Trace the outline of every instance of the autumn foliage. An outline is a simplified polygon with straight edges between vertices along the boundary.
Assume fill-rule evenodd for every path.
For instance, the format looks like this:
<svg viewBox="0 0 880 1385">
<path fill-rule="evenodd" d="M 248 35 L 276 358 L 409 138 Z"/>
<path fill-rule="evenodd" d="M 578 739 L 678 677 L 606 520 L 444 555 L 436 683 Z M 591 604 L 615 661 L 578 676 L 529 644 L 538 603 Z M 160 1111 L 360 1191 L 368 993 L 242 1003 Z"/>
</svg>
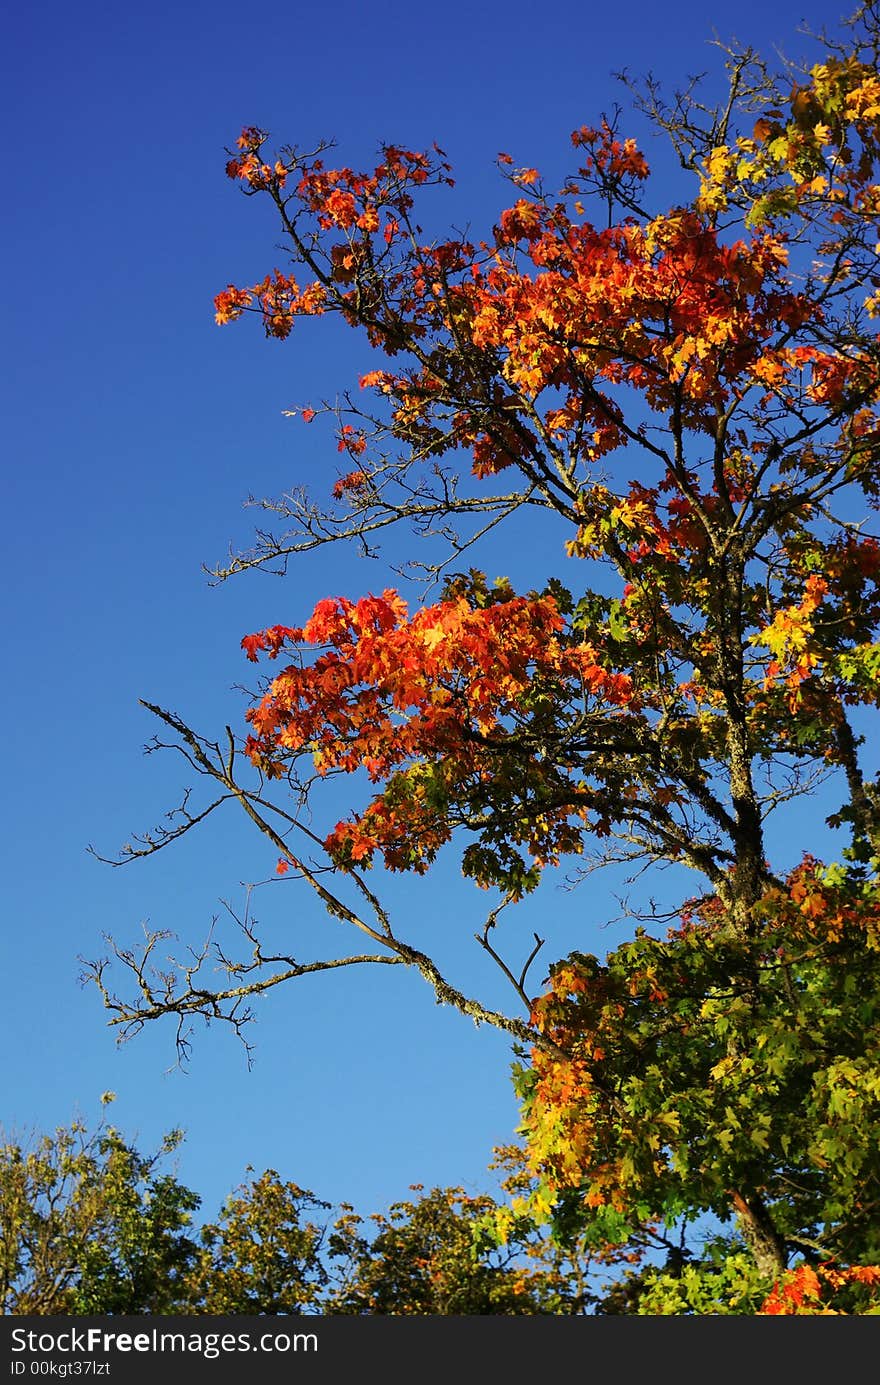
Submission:
<svg viewBox="0 0 880 1385">
<path fill-rule="evenodd" d="M 336 595 L 241 640 L 249 661 L 277 661 L 246 715 L 250 731 L 239 750 L 258 773 L 258 788 L 243 791 L 222 751 L 161 710 L 198 770 L 217 779 L 268 837 L 279 870 L 313 887 L 327 908 L 427 978 L 440 998 L 516 1037 L 532 1212 L 600 1247 L 662 1245 L 666 1264 L 648 1259 L 607 1312 L 872 1312 L 880 1258 L 880 1065 L 877 1048 L 880 809 L 868 728 L 878 702 L 880 355 L 878 20 L 871 4 L 809 65 L 774 75 L 753 52 L 727 53 L 728 93 L 714 107 L 684 94 L 667 105 L 650 85 L 638 110 L 671 139 L 682 169 L 673 191 L 654 179 L 639 143 L 609 119 L 573 132 L 574 170 L 550 193 L 539 171 L 498 158 L 513 195 L 483 239 L 426 239 L 415 202 L 452 182 L 446 155 L 387 146 L 373 169 L 358 172 L 244 129 L 226 171 L 244 191 L 274 206 L 294 267 L 217 294 L 218 324 L 255 314 L 271 338 L 297 337 L 312 316 L 334 314 L 365 337 L 380 361 L 338 411 L 309 403 L 298 412 L 307 424 L 330 413 L 343 466 L 317 502 L 293 495 L 275 508 L 291 525 L 218 573 L 270 566 L 340 538 L 370 548 L 390 525 L 412 524 L 440 593 L 414 607 L 397 586 L 359 598 Z M 542 993 L 495 949 L 496 917 L 563 861 L 669 866 L 691 877 L 672 918 L 650 920 L 603 960 L 584 949 L 554 963 Z M 448 985 L 425 955 L 394 932 L 367 868 L 424 873 L 445 846 L 458 847 L 462 870 L 497 899 L 480 940 L 513 983 L 523 1015 L 504 1018 Z M 536 513 L 558 522 L 561 570 L 522 595 L 474 567 L 448 575 L 450 563 L 501 524 L 525 526 Z M 770 845 L 766 821 L 826 782 L 834 804 L 829 826 L 848 833 L 835 862 Z M 352 812 L 320 834 L 291 809 L 280 828 L 265 795 L 352 775 Z M 195 986 L 151 1012 L 206 1013 Z M 341 897 L 348 883 L 369 906 L 372 922 Z M 143 839 L 142 855 L 189 829 Z M 120 1022 L 136 1023 L 143 1010 L 116 1006 Z"/>
<path fill-rule="evenodd" d="M 279 774 L 282 761 L 307 747 L 319 774 L 363 768 L 384 790 L 352 821 L 339 823 L 327 840 L 328 851 L 341 866 L 369 861 L 379 851 L 388 867 L 423 872 L 458 823 L 489 807 L 499 790 L 494 766 L 508 744 L 516 748 L 550 709 L 555 717 L 563 702 L 625 709 L 637 703 L 629 675 L 605 669 L 592 645 L 559 640 L 565 623 L 552 596 L 524 598 L 464 583 L 442 603 L 421 609 L 409 620 L 404 602 L 392 591 L 353 603 L 341 598 L 320 603 L 302 631 L 275 628 L 242 640 L 250 658 L 265 648 L 270 656 L 317 645 L 325 650 L 312 663 L 288 665 L 247 717 L 255 731 L 244 750 L 269 776 Z M 522 829 L 499 840 L 492 830 L 465 850 L 462 869 L 483 885 L 503 883 L 515 894 L 535 884 L 539 867 L 579 848 L 587 799 L 580 806 L 565 777 L 554 790 L 555 769 L 522 759 L 520 775 L 507 786 L 508 796 L 523 801 Z M 528 798 L 555 792 L 558 801 L 537 817 L 524 815 Z"/>
</svg>

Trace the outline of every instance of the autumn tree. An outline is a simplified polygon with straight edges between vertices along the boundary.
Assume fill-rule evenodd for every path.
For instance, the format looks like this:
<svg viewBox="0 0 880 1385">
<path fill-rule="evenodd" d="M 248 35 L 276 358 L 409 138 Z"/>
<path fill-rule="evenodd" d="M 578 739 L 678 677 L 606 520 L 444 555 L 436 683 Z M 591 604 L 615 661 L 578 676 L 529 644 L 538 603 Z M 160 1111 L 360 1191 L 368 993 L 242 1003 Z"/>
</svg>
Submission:
<svg viewBox="0 0 880 1385">
<path fill-rule="evenodd" d="M 385 146 L 377 166 L 361 172 L 245 128 L 227 164 L 228 177 L 275 215 L 291 265 L 216 296 L 219 324 L 254 315 L 272 339 L 298 338 L 313 317 L 335 314 L 375 349 L 377 364 L 338 408 L 303 406 L 302 422 L 330 413 L 341 463 L 324 496 L 295 490 L 265 507 L 280 524 L 217 570 L 217 576 L 287 564 L 321 545 L 344 541 L 370 553 L 393 526 L 414 527 L 427 594 L 413 609 L 394 584 L 366 596 L 335 595 L 243 637 L 246 658 L 275 664 L 246 714 L 248 735 L 203 736 L 175 713 L 147 703 L 162 725 L 154 746 L 175 745 L 210 795 L 127 847 L 124 861 L 161 851 L 231 801 L 263 835 L 277 867 L 367 941 L 367 950 L 308 959 L 268 954 L 246 919 L 247 954 L 219 953 L 229 984 L 212 985 L 201 969 L 209 950 L 169 973 L 152 938 L 144 952 L 118 951 L 139 982 L 133 1001 L 110 990 L 104 963 L 93 968 L 114 1022 L 128 1031 L 160 1016 L 224 1018 L 240 1029 L 251 996 L 315 970 L 386 963 L 418 969 L 441 1001 L 509 1033 L 520 1049 L 518 1081 L 537 1208 L 565 1234 L 623 1247 L 651 1226 L 692 1229 L 667 1265 L 644 1269 L 630 1311 L 865 1311 L 871 1300 L 880 1198 L 877 1029 L 879 796 L 868 740 L 880 673 L 878 506 L 880 10 L 869 2 L 837 37 L 811 36 L 812 59 L 776 72 L 752 50 L 725 49 L 726 88 L 640 89 L 632 119 L 667 135 L 681 165 L 672 192 L 616 115 L 573 132 L 573 168 L 558 191 L 502 154 L 510 201 L 481 239 L 426 237 L 415 205 L 452 181 L 445 154 Z M 507 955 L 499 917 L 566 860 L 582 868 L 667 866 L 688 882 L 664 919 L 644 908 L 634 936 L 603 960 L 584 949 L 553 963 L 542 994 L 530 957 Z M 511 984 L 512 1010 L 502 1013 L 447 979 L 417 940 L 397 928 L 372 868 L 427 873 L 442 847 L 459 851 L 462 872 L 493 896 L 478 939 Z M 558 524 L 561 568 L 521 594 L 478 570 L 479 545 L 503 525 L 515 536 L 537 514 Z M 847 840 L 831 863 L 814 841 L 795 864 L 769 842 L 767 827 L 808 795 Z M 352 776 L 350 815 L 315 828 L 322 784 Z"/>
</svg>

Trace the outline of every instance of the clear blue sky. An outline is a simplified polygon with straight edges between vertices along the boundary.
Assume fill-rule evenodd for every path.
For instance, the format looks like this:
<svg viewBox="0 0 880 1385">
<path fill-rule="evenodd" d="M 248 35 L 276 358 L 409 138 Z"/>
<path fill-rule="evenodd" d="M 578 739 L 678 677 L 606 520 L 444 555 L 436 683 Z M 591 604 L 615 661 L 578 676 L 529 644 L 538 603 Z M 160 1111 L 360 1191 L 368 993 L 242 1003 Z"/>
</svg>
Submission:
<svg viewBox="0 0 880 1385">
<path fill-rule="evenodd" d="M 130 944 L 144 922 L 198 942 L 223 898 L 240 906 L 245 882 L 271 874 L 273 860 L 234 818 L 143 864 L 114 871 L 85 854 L 88 842 L 109 853 L 172 806 L 183 780 L 178 765 L 140 757 L 152 728 L 139 696 L 171 706 L 207 732 L 241 720 L 242 634 L 275 622 L 299 622 L 322 595 L 382 588 L 390 575 L 339 550 L 304 558 L 284 584 L 256 575 L 211 589 L 199 568 L 247 542 L 253 517 L 240 502 L 303 482 L 332 485 L 337 458 L 330 436 L 284 419 L 282 410 L 343 390 L 365 366 L 365 349 L 332 324 L 279 345 L 249 323 L 217 329 L 211 299 L 227 282 L 250 283 L 278 261 L 275 228 L 261 204 L 242 199 L 224 176 L 225 150 L 246 122 L 304 146 L 334 135 L 343 162 L 369 161 L 382 139 L 418 147 L 437 139 L 457 167 L 449 219 L 488 228 L 505 198 L 492 164 L 502 148 L 518 162 L 562 170 L 570 131 L 624 98 L 610 73 L 651 69 L 671 84 L 714 63 L 711 34 L 808 53 L 796 25 L 838 18 L 815 0 L 742 1 L 730 10 L 697 4 L 467 3 L 262 4 L 61 4 L 56 0 L 7 12 L 0 101 L 6 135 L 2 332 L 4 549 L 4 784 L 0 1121 L 8 1132 L 50 1128 L 77 1113 L 95 1119 L 102 1090 L 118 1092 L 112 1119 L 145 1148 L 176 1124 L 188 1132 L 178 1171 L 212 1211 L 251 1166 L 270 1167 L 331 1200 L 348 1198 L 366 1213 L 404 1195 L 411 1181 L 483 1187 L 492 1145 L 511 1139 L 516 1116 L 505 1040 L 435 1006 L 424 984 L 398 970 L 304 979 L 260 1006 L 254 1070 L 226 1032 L 199 1033 L 189 1070 L 165 1072 L 174 1061 L 172 1030 L 160 1027 L 117 1049 L 95 992 L 78 987 L 78 956 L 99 956 L 105 931 Z M 448 875 L 395 886 L 395 910 L 475 989 L 490 979 L 470 940 L 486 902 Z M 572 896 L 551 887 L 523 913 L 518 929 L 559 927 L 555 956 L 574 946 L 601 951 L 609 937 L 599 926 L 617 910 L 593 885 Z M 329 927 L 303 897 L 270 886 L 256 904 L 291 929 Z M 535 583 L 551 573 L 553 558 L 528 541 Z"/>
</svg>

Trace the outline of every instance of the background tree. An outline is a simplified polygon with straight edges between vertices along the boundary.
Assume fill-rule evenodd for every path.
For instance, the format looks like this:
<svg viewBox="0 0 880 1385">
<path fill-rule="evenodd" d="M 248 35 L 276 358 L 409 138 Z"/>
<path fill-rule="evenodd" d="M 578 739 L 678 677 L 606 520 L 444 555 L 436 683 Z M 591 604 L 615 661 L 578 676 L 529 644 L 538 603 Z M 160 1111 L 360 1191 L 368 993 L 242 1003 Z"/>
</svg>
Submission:
<svg viewBox="0 0 880 1385">
<path fill-rule="evenodd" d="M 155 1155 L 142 1155 L 111 1126 L 101 1124 L 92 1134 L 77 1120 L 68 1127 L 30 1141 L 9 1140 L 0 1149 L 0 1310 L 5 1314 L 38 1314 L 171 1313 L 185 1311 L 185 1277 L 195 1251 L 190 1220 L 201 1199 L 158 1166 L 180 1144 L 181 1132 L 170 1132 Z"/>
<path fill-rule="evenodd" d="M 189 1312 L 216 1314 L 282 1314 L 320 1311 L 328 1273 L 321 1254 L 326 1235 L 326 1218 L 320 1225 L 302 1218 L 310 1212 L 326 1212 L 330 1206 L 290 1182 L 282 1182 L 275 1171 L 269 1169 L 233 1194 L 227 1201 L 216 1223 L 209 1223 L 200 1230 L 199 1247 L 185 1281 Z"/>
<path fill-rule="evenodd" d="M 387 146 L 373 171 L 327 166 L 326 150 L 270 152 L 266 133 L 246 127 L 226 171 L 250 194 L 272 203 L 295 269 L 217 295 L 218 323 L 256 313 L 269 336 L 285 339 L 300 319 L 336 312 L 386 359 L 334 413 L 343 470 L 325 503 L 296 492 L 267 507 L 289 523 L 217 572 L 285 566 L 292 556 L 343 538 L 370 550 L 384 529 L 408 521 L 426 543 L 417 567 L 443 585 L 440 600 L 411 612 L 399 593 L 325 599 L 302 624 L 275 624 L 242 640 L 248 659 L 283 659 L 248 711 L 250 735 L 211 741 L 159 706 L 153 713 L 213 796 L 127 848 L 122 859 L 152 855 L 234 800 L 272 846 L 279 872 L 310 886 L 331 914 L 369 938 L 370 952 L 319 958 L 267 955 L 247 923 L 248 957 L 219 954 L 229 985 L 205 984 L 207 949 L 177 973 L 152 971 L 157 938 L 142 953 L 120 952 L 139 983 L 135 1002 L 117 998 L 93 968 L 114 1022 L 131 1029 L 160 1016 L 225 1018 L 240 1030 L 250 997 L 308 971 L 381 962 L 418 968 L 442 1001 L 509 1032 L 523 1049 L 519 1082 L 538 1210 L 606 1245 L 624 1245 L 647 1228 L 713 1218 L 754 1281 L 753 1307 L 784 1292 L 787 1272 L 871 1277 L 878 1197 L 876 990 L 880 808 L 861 729 L 877 706 L 880 545 L 868 522 L 878 503 L 878 243 L 880 116 L 877 7 L 863 6 L 840 43 L 820 37 L 817 63 L 775 74 L 751 50 L 726 52 L 727 94 L 714 103 L 693 86 L 667 102 L 650 83 L 638 106 L 673 141 L 689 191 L 670 206 L 636 143 L 607 118 L 573 132 L 577 168 L 553 194 L 536 171 L 500 158 L 516 197 L 483 240 L 427 238 L 415 216 L 415 197 L 451 181 L 445 157 Z M 605 959 L 579 952 L 553 966 L 544 997 L 528 981 L 534 958 L 504 955 L 498 917 L 566 856 L 691 873 L 676 909 Z M 448 982 L 430 956 L 401 934 L 366 872 L 374 864 L 422 873 L 455 841 L 464 874 L 497 895 L 477 937 L 512 985 L 520 1013 L 502 1014 Z M 562 551 L 580 563 L 566 586 L 553 574 L 524 596 L 476 571 L 449 572 L 491 530 L 539 512 L 558 521 Z M 766 819 L 825 783 L 844 800 L 830 821 L 851 834 L 841 862 L 774 865 Z M 324 782 L 360 771 L 373 795 L 327 832 L 312 829 Z M 719 1243 L 676 1253 L 715 1274 Z M 678 1297 L 676 1311 L 701 1311 L 695 1297 Z"/>
</svg>

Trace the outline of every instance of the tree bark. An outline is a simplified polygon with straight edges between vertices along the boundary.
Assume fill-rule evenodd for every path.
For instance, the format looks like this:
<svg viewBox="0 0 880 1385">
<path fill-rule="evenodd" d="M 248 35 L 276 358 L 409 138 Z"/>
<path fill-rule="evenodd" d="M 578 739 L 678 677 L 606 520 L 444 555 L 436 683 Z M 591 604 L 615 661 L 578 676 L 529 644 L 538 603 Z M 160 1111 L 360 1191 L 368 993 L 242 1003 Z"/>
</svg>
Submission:
<svg viewBox="0 0 880 1385">
<path fill-rule="evenodd" d="M 787 1257 L 784 1242 L 777 1232 L 765 1205 L 759 1194 L 751 1194 L 745 1197 L 735 1191 L 732 1195 L 732 1201 L 738 1215 L 743 1237 L 759 1271 L 775 1281 L 787 1268 Z"/>
</svg>

